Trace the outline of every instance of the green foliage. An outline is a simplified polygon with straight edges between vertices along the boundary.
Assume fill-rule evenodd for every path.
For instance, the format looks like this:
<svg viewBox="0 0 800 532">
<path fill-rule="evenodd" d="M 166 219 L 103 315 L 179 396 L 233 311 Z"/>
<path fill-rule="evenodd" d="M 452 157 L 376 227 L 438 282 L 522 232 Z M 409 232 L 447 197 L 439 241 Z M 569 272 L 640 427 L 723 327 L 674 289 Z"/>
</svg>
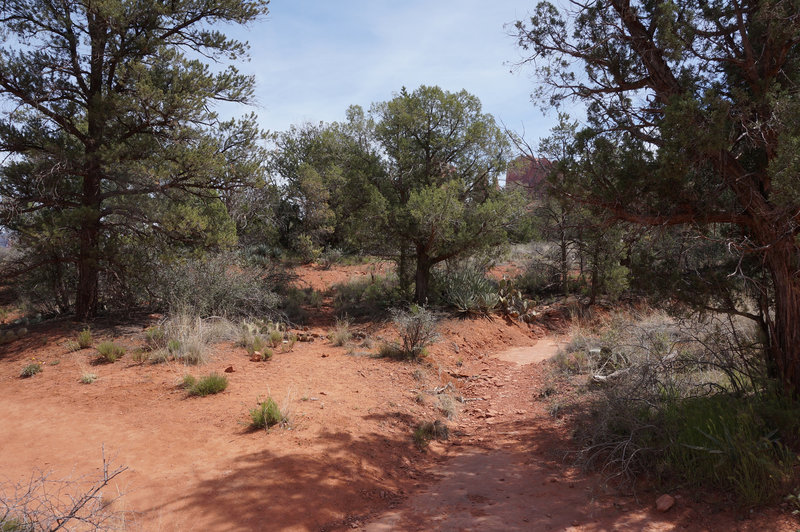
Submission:
<svg viewBox="0 0 800 532">
<path fill-rule="evenodd" d="M 479 100 L 465 91 L 451 93 L 436 87 L 421 86 L 411 94 L 404 89 L 391 101 L 373 105 L 372 113 L 376 120 L 375 136 L 387 156 L 388 177 L 378 185 L 387 213 L 382 231 L 375 231 L 386 241 L 385 235 L 393 235 L 395 257 L 410 251 L 408 258 L 416 265 L 415 301 L 424 303 L 429 294 L 429 281 L 433 265 L 448 259 L 463 257 L 507 241 L 509 232 L 522 217 L 525 200 L 516 193 L 501 190 L 496 185 L 496 175 L 505 169 L 508 141 L 490 115 L 483 114 Z M 405 266 L 400 264 L 400 283 L 403 288 L 411 281 L 406 277 Z M 407 258 L 400 256 L 401 264 Z"/>
<path fill-rule="evenodd" d="M 190 375 L 185 376 L 182 384 L 190 396 L 196 396 L 205 397 L 205 396 L 219 393 L 225 390 L 228 385 L 228 378 L 215 372 L 198 380 L 194 377 Z"/>
<path fill-rule="evenodd" d="M 797 459 L 781 441 L 779 429 L 788 427 L 776 427 L 762 412 L 777 400 L 766 397 L 754 398 L 739 398 L 725 394 L 718 394 L 708 397 L 693 398 L 669 404 L 664 414 L 665 432 L 670 439 L 665 443 L 668 449 L 664 459 L 667 467 L 694 485 L 718 488 L 735 493 L 743 505 L 762 504 L 775 498 L 791 475 Z M 798 414 L 796 405 L 791 411 Z"/>
<path fill-rule="evenodd" d="M 29 364 L 24 367 L 20 373 L 20 378 L 29 378 L 41 372 L 42 368 L 41 364 L 35 362 Z"/>
<path fill-rule="evenodd" d="M 624 9 L 615 3 L 585 3 L 562 9 L 549 2 L 540 2 L 528 20 L 516 22 L 518 42 L 528 55 L 522 63 L 534 65 L 540 84 L 538 95 L 546 106 L 574 96 L 588 105 L 587 127 L 577 133 L 560 160 L 553 184 L 565 196 L 593 206 L 593 217 L 604 221 L 616 219 L 660 229 L 647 236 L 654 251 L 670 250 L 675 256 L 648 259 L 666 273 L 661 292 L 688 297 L 694 306 L 752 317 L 767 333 L 767 355 L 787 394 L 795 395 L 800 388 L 800 346 L 795 318 L 800 312 L 800 278 L 796 274 L 800 256 L 794 213 L 800 211 L 797 147 L 800 143 L 800 123 L 795 112 L 800 106 L 800 51 L 794 46 L 800 29 L 797 19 L 786 19 L 797 7 L 786 2 L 768 2 L 746 7 L 735 2 L 687 3 L 674 4 L 638 2 Z M 593 224 L 594 240 L 603 244 L 587 249 L 592 265 L 591 299 L 602 285 L 612 297 L 626 288 L 628 273 L 633 256 L 632 241 L 603 231 L 607 224 Z M 707 64 L 698 68 L 697 57 L 708 58 Z M 742 46 L 718 46 L 741 39 Z M 638 251 L 647 257 L 648 245 Z"/>
<path fill-rule="evenodd" d="M 80 332 L 77 337 L 77 344 L 80 349 L 86 349 L 92 347 L 93 343 L 93 338 L 91 332 L 88 328 L 86 328 Z"/>
<path fill-rule="evenodd" d="M 250 410 L 251 423 L 250 426 L 254 429 L 267 429 L 279 424 L 284 424 L 288 422 L 287 416 L 281 410 L 277 403 L 269 396 L 265 401 L 259 403 L 257 407 Z"/>
<path fill-rule="evenodd" d="M 448 305 L 454 308 L 458 314 L 472 316 L 479 315 L 484 316 L 489 315 L 499 303 L 499 296 L 496 288 L 486 277 L 483 269 L 472 263 L 464 263 L 448 269 L 443 272 L 443 283 L 444 298 Z"/>
<path fill-rule="evenodd" d="M 101 361 L 109 363 L 114 363 L 119 358 L 123 356 L 126 352 L 125 348 L 111 341 L 103 341 L 96 347 Z"/>
<path fill-rule="evenodd" d="M 399 301 L 397 279 L 393 276 L 371 275 L 367 277 L 357 278 L 333 285 L 330 289 L 333 299 L 334 310 L 336 314 L 356 317 L 380 315 Z"/>
<path fill-rule="evenodd" d="M 253 95 L 253 78 L 239 73 L 232 62 L 246 56 L 247 46 L 218 31 L 227 24 L 245 24 L 266 13 L 266 0 L 213 0 L 207 3 L 108 0 L 101 5 L 16 1 L 4 4 L 0 31 L 5 37 L 0 53 L 0 98 L 4 102 L 0 146 L 14 156 L 3 167 L 0 182 L 0 222 L 14 232 L 19 255 L 4 273 L 17 279 L 35 304 L 60 313 L 75 309 L 80 319 L 96 314 L 101 303 L 107 307 L 125 306 L 143 298 L 137 292 L 163 256 L 202 248 L 227 247 L 235 242 L 235 227 L 218 192 L 259 183 L 263 174 L 258 144 L 262 137 L 252 115 L 242 120 L 221 121 L 213 106 L 214 101 L 249 103 Z M 209 69 L 204 59 L 217 65 Z"/>
</svg>

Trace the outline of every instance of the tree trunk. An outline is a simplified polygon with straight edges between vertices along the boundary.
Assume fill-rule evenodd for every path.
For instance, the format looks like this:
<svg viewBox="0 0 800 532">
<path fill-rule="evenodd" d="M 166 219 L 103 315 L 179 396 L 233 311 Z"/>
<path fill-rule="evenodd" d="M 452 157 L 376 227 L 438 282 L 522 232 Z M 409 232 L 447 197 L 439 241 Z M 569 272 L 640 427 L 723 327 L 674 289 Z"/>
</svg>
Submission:
<svg viewBox="0 0 800 532">
<path fill-rule="evenodd" d="M 100 217 L 100 168 L 99 163 L 93 162 L 88 165 L 88 170 L 83 183 L 83 193 L 79 235 L 79 252 L 77 264 L 78 276 L 75 313 L 77 319 L 82 321 L 96 316 L 98 310 L 100 241 L 101 226 Z"/>
<path fill-rule="evenodd" d="M 791 237 L 776 244 L 767 253 L 766 264 L 771 276 L 774 289 L 774 315 L 769 324 L 770 341 L 768 348 L 768 362 L 773 363 L 787 395 L 798 397 L 800 393 L 800 251 Z"/>
<path fill-rule="evenodd" d="M 562 234 L 560 246 L 561 258 L 561 263 L 560 267 L 561 271 L 561 276 L 562 290 L 564 297 L 569 297 L 569 289 L 568 278 L 569 274 L 568 253 L 568 244 L 564 235 Z"/>
<path fill-rule="evenodd" d="M 415 287 L 415 302 L 420 305 L 424 305 L 427 301 L 430 281 L 430 272 L 432 264 L 430 259 L 425 252 L 417 248 Z"/>
</svg>

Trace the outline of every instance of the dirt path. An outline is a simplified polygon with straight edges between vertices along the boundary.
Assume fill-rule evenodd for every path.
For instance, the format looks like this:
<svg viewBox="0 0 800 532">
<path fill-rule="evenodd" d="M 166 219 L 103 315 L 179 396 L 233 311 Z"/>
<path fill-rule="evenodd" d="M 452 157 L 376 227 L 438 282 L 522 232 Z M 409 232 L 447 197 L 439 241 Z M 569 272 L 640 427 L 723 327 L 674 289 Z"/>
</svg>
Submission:
<svg viewBox="0 0 800 532">
<path fill-rule="evenodd" d="M 456 425 L 447 455 L 431 470 L 437 480 L 430 485 L 420 486 L 401 506 L 376 517 L 359 528 L 365 532 L 412 531 L 609 531 L 734 530 L 738 531 L 795 530 L 795 524 L 774 512 L 769 515 L 750 514 L 745 521 L 722 506 L 707 505 L 676 494 L 676 506 L 666 513 L 657 512 L 654 502 L 659 492 L 642 492 L 638 499 L 619 495 L 605 486 L 598 475 L 589 475 L 571 466 L 571 460 L 563 452 L 571 446 L 566 430 L 550 417 L 538 392 L 544 380 L 545 366 L 540 363 L 556 353 L 564 338 L 549 335 L 533 346 L 506 349 L 484 361 L 482 372 L 464 384 L 465 393 L 484 400 L 472 402 Z"/>
</svg>

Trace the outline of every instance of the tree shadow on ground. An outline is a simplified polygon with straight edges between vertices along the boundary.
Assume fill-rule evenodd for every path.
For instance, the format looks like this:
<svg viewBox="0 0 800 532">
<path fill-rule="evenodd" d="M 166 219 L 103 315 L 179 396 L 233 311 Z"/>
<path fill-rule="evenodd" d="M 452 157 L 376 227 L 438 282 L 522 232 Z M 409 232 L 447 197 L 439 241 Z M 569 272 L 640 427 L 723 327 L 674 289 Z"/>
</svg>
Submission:
<svg viewBox="0 0 800 532">
<path fill-rule="evenodd" d="M 299 450 L 289 454 L 269 449 L 277 441 L 265 435 L 264 448 L 232 460 L 221 473 L 206 475 L 200 472 L 201 480 L 182 496 L 146 510 L 149 515 L 166 515 L 175 511 L 192 516 L 192 522 L 176 523 L 179 528 L 214 530 L 282 530 L 286 529 L 319 530 L 342 525 L 357 517 L 385 508 L 400 497 L 411 481 L 394 467 L 386 469 L 387 462 L 392 463 L 413 452 L 408 439 L 375 434 L 357 438 L 343 432 L 321 434 L 316 438 L 314 450 Z M 321 443 L 326 447 L 323 453 L 318 450 Z"/>
</svg>

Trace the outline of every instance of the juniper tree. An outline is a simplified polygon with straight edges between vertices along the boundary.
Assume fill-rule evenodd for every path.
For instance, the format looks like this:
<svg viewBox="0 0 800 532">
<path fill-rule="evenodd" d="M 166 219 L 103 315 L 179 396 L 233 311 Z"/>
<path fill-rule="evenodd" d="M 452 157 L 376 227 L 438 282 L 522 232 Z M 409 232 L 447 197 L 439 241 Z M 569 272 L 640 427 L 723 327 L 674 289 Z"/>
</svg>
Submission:
<svg viewBox="0 0 800 532">
<path fill-rule="evenodd" d="M 767 307 L 758 317 L 741 307 L 738 312 L 763 321 L 768 335 L 767 358 L 787 390 L 796 394 L 800 388 L 800 216 L 800 166 L 796 157 L 800 136 L 800 12 L 795 1 L 783 0 L 744 2 L 727 0 L 671 1 L 594 0 L 572 2 L 564 13 L 548 2 L 539 3 L 529 20 L 516 23 L 517 37 L 542 83 L 536 95 L 554 105 L 566 98 L 578 98 L 588 105 L 590 128 L 582 133 L 569 186 L 572 197 L 600 207 L 615 218 L 646 225 L 719 225 L 730 228 L 714 234 L 727 237 L 725 248 L 742 258 L 726 273 L 741 276 L 743 270 L 736 266 L 752 258 L 766 270 L 759 300 Z"/>
</svg>

